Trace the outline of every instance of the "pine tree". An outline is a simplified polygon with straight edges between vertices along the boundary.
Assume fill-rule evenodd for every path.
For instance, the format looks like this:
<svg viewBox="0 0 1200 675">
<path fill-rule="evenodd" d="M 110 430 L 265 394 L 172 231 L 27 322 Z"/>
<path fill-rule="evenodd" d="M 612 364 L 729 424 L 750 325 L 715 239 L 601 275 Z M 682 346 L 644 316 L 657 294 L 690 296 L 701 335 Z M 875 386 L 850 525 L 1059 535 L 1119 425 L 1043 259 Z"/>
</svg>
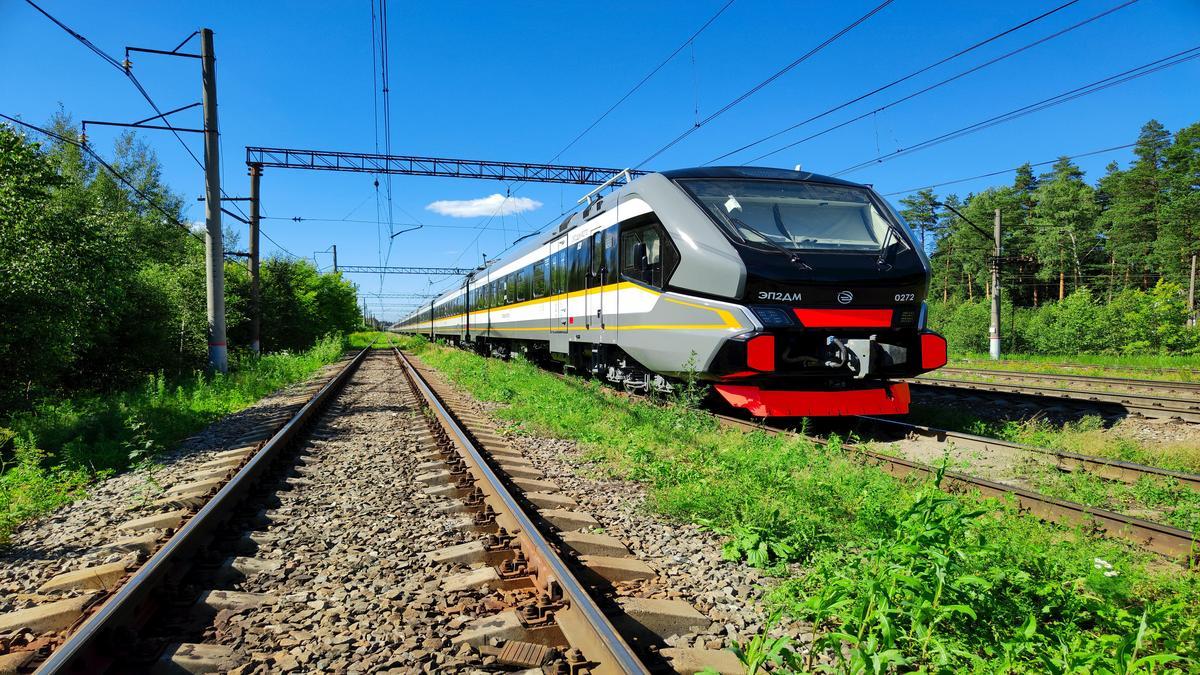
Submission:
<svg viewBox="0 0 1200 675">
<path fill-rule="evenodd" d="M 1101 181 L 1100 186 L 1106 208 L 1101 219 L 1113 264 L 1134 284 L 1144 288 L 1149 285 L 1151 272 L 1155 269 L 1154 243 L 1158 235 L 1162 213 L 1164 187 L 1161 174 L 1166 152 L 1170 146 L 1170 136 L 1163 126 L 1156 121 L 1152 120 L 1143 126 L 1135 147 L 1136 159 L 1127 171 L 1116 170 L 1110 164 L 1110 171 Z"/>
<path fill-rule="evenodd" d="M 1191 256 L 1200 253 L 1200 122 L 1181 129 L 1175 136 L 1173 144 L 1165 151 L 1162 175 L 1164 192 L 1160 231 L 1154 245 L 1156 262 L 1165 277 L 1178 282 L 1186 288 L 1189 282 Z"/>
<path fill-rule="evenodd" d="M 911 228 L 915 230 L 921 247 L 927 252 L 936 246 L 935 240 L 927 241 L 926 232 L 936 234 L 939 230 L 939 221 L 934 204 L 938 201 L 931 189 L 924 189 L 901 200 L 901 204 L 905 207 L 900 212 Z"/>
<path fill-rule="evenodd" d="M 1070 276 L 1077 287 L 1083 283 L 1084 261 L 1098 249 L 1097 217 L 1099 210 L 1095 200 L 1095 190 L 1083 180 L 1083 172 L 1066 157 L 1062 157 L 1054 165 L 1037 190 L 1037 203 L 1033 210 L 1031 222 L 1035 229 L 1033 235 L 1034 254 L 1041 266 L 1037 277 L 1044 280 L 1058 278 L 1060 299 L 1065 295 L 1066 277 Z"/>
</svg>

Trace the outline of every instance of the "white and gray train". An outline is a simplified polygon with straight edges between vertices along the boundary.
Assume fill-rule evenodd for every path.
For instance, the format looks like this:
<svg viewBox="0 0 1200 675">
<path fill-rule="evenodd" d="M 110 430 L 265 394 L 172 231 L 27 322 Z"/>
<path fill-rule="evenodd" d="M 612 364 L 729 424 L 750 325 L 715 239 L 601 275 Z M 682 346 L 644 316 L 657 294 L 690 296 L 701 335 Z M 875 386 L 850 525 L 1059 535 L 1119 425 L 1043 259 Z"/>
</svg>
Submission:
<svg viewBox="0 0 1200 675">
<path fill-rule="evenodd" d="M 908 411 L 909 393 L 904 379 L 946 364 L 946 340 L 924 328 L 930 264 L 900 215 L 870 187 L 810 173 L 753 167 L 690 168 L 647 174 L 596 200 L 520 250 L 495 260 L 396 325 L 392 330 L 444 339 L 497 357 L 520 352 L 535 360 L 553 361 L 634 389 L 667 390 L 691 372 L 711 385 L 727 402 L 759 416 L 802 416 L 903 413 Z"/>
</svg>

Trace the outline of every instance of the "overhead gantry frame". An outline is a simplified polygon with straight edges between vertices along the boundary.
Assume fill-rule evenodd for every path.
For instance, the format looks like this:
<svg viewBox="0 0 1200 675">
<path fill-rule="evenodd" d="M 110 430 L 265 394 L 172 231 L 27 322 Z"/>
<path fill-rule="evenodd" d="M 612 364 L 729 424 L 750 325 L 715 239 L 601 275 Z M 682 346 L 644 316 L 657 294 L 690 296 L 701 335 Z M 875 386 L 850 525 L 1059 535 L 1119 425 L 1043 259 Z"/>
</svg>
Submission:
<svg viewBox="0 0 1200 675">
<path fill-rule="evenodd" d="M 249 231 L 250 246 L 252 343 L 257 346 L 259 339 L 260 306 L 259 291 L 260 182 L 264 167 L 397 175 L 429 176 L 522 182 L 588 185 L 616 187 L 649 172 L 634 170 L 571 165 L 561 165 L 348 152 L 302 149 L 246 146 L 246 161 L 251 179 Z M 475 268 L 388 267 L 340 266 L 342 272 L 402 274 L 470 274 Z"/>
</svg>

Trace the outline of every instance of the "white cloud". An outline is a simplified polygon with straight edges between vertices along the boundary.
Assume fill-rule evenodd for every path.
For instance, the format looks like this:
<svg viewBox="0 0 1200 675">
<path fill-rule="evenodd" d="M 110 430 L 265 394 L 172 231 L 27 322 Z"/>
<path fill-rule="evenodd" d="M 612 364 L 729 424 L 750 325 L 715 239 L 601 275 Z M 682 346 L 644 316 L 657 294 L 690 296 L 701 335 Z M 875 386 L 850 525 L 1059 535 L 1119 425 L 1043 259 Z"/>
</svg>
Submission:
<svg viewBox="0 0 1200 675">
<path fill-rule="evenodd" d="M 461 218 L 503 216 L 539 209 L 543 204 L 536 200 L 524 197 L 507 197 L 497 194 L 483 198 L 468 200 L 441 200 L 430 203 L 424 208 L 439 214 L 452 217 Z"/>
</svg>

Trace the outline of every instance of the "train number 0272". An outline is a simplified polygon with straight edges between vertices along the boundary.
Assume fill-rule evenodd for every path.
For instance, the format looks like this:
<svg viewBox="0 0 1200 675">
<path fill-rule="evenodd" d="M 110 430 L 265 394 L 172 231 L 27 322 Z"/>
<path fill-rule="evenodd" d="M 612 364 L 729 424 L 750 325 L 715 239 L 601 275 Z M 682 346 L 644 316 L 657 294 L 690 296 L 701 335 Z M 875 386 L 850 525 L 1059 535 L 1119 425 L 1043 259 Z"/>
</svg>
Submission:
<svg viewBox="0 0 1200 675">
<path fill-rule="evenodd" d="M 899 293 L 894 296 L 894 300 L 897 302 L 909 302 L 915 300 L 915 293 Z"/>
</svg>

